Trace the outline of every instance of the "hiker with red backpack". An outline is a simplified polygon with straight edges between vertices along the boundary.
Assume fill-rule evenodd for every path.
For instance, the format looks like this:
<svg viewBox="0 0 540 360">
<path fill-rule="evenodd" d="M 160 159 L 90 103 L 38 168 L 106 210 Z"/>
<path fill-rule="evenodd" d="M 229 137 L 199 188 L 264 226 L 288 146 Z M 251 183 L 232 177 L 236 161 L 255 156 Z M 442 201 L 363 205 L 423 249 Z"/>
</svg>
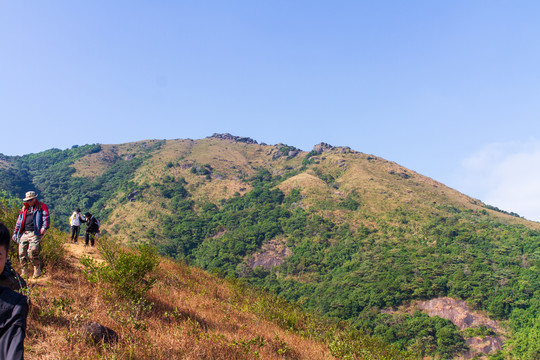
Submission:
<svg viewBox="0 0 540 360">
<path fill-rule="evenodd" d="M 35 191 L 29 191 L 25 193 L 24 204 L 19 214 L 13 234 L 13 240 L 19 244 L 19 257 L 22 268 L 21 275 L 24 276 L 28 273 L 26 268 L 29 258 L 34 267 L 34 278 L 40 277 L 42 273 L 42 263 L 40 259 L 41 245 L 41 240 L 49 227 L 50 223 L 50 217 L 48 207 L 43 203 L 38 201 Z"/>
</svg>

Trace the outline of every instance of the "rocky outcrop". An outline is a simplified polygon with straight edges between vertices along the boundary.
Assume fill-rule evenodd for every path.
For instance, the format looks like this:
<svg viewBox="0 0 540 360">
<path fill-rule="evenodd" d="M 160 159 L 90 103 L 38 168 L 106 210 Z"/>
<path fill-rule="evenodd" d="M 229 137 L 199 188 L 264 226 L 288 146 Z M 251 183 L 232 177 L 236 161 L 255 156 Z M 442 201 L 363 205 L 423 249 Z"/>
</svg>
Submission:
<svg viewBox="0 0 540 360">
<path fill-rule="evenodd" d="M 439 298 L 426 301 L 419 302 L 415 305 L 431 316 L 438 316 L 449 320 L 462 330 L 467 328 L 484 326 L 492 330 L 498 334 L 504 334 L 505 330 L 498 322 L 478 312 L 469 310 L 468 307 L 464 301 L 448 298 Z M 477 337 L 472 337 L 466 340 L 466 344 L 472 349 L 468 353 L 464 354 L 464 359 L 473 359 L 478 353 L 487 355 L 503 348 L 503 337 L 500 335 Z"/>
<path fill-rule="evenodd" d="M 291 250 L 286 246 L 285 240 L 274 239 L 262 246 L 261 250 L 258 253 L 254 254 L 252 258 L 248 260 L 249 266 L 254 269 L 259 266 L 260 266 L 268 270 L 283 263 L 291 254 Z"/>
<path fill-rule="evenodd" d="M 485 315 L 478 311 L 470 310 L 465 301 L 445 297 L 443 298 L 437 298 L 426 301 L 419 301 L 399 309 L 391 309 L 381 310 L 382 313 L 386 313 L 393 314 L 406 312 L 411 314 L 416 311 L 421 310 L 431 316 L 438 316 L 449 320 L 461 330 L 484 326 L 493 331 L 494 335 L 480 336 L 474 336 L 466 339 L 466 344 L 470 349 L 454 359 L 464 360 L 471 359 L 484 359 L 488 355 L 502 349 L 504 345 L 506 330 L 499 322 L 491 319 Z"/>
<path fill-rule="evenodd" d="M 136 201 L 137 197 L 140 195 L 140 191 L 136 190 L 135 190 L 128 194 L 128 201 L 132 202 Z"/>
<path fill-rule="evenodd" d="M 487 336 L 485 337 L 473 337 L 466 340 L 466 344 L 472 349 L 462 356 L 465 359 L 472 359 L 477 358 L 478 353 L 486 355 L 495 352 L 503 348 L 503 342 L 500 336 Z"/>
<path fill-rule="evenodd" d="M 100 324 L 95 322 L 89 324 L 82 327 L 82 331 L 86 338 L 93 342 L 97 344 L 103 342 L 108 344 L 112 344 L 118 342 L 119 337 L 115 331 Z"/>
<path fill-rule="evenodd" d="M 116 153 L 109 151 L 102 151 L 98 153 L 96 153 L 96 155 L 97 159 L 105 163 L 110 164 L 114 164 L 120 159 L 118 155 Z"/>
<path fill-rule="evenodd" d="M 272 160 L 276 160 L 280 158 L 289 158 L 289 159 L 294 157 L 301 151 L 293 146 L 290 146 L 285 144 L 279 143 L 271 150 L 267 153 L 268 156 L 272 156 Z"/>
<path fill-rule="evenodd" d="M 319 143 L 313 147 L 313 152 L 314 152 L 318 155 L 320 155 L 325 152 L 332 152 L 338 154 L 343 154 L 358 153 L 349 147 L 343 146 L 333 146 L 327 143 L 323 142 Z"/>
<path fill-rule="evenodd" d="M 388 172 L 390 173 L 388 174 L 392 175 L 396 175 L 404 179 L 409 179 L 411 176 L 405 171 L 407 170 L 400 171 L 402 172 L 397 173 L 393 170 L 392 170 Z"/>
<path fill-rule="evenodd" d="M 221 134 L 215 133 L 211 136 L 207 138 L 214 138 L 224 140 L 234 141 L 237 142 L 249 144 L 258 144 L 258 142 L 248 137 L 241 137 L 232 135 L 228 133 Z"/>
<path fill-rule="evenodd" d="M 321 143 L 314 146 L 313 151 L 319 154 L 323 153 L 324 151 L 328 151 L 334 149 L 334 147 L 325 142 L 321 142 Z"/>
<path fill-rule="evenodd" d="M 356 152 L 349 147 L 345 146 L 346 147 L 338 147 L 339 151 L 339 153 L 346 154 L 350 153 L 354 153 Z"/>
<path fill-rule="evenodd" d="M 491 319 L 486 316 L 474 311 L 469 310 L 465 302 L 465 301 L 448 298 L 439 298 L 417 303 L 417 306 L 431 316 L 437 316 L 448 319 L 453 322 L 456 326 L 462 330 L 466 328 L 478 326 L 485 326 L 500 333 L 505 331 L 497 321 Z"/>
</svg>

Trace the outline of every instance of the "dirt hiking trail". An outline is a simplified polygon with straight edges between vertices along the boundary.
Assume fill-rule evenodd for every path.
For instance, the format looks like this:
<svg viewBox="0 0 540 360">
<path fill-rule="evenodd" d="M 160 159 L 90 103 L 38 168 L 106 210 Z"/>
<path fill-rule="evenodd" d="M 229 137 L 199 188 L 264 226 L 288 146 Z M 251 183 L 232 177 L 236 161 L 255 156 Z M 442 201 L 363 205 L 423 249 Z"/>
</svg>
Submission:
<svg viewBox="0 0 540 360">
<path fill-rule="evenodd" d="M 70 240 L 63 245 L 66 252 L 66 259 L 72 266 L 76 268 L 81 269 L 80 258 L 85 255 L 93 258 L 99 262 L 104 262 L 97 249 L 97 247 L 85 246 L 80 240 L 78 244 L 74 244 Z M 32 276 L 33 271 L 31 267 L 29 267 L 30 273 L 28 277 L 24 277 L 29 287 L 33 287 L 37 285 L 41 286 L 45 285 L 51 281 L 51 276 L 47 268 L 45 268 L 43 274 L 39 278 L 35 279 Z"/>
<path fill-rule="evenodd" d="M 66 250 L 67 256 L 68 261 L 72 264 L 78 266 L 81 257 L 85 255 L 93 258 L 98 261 L 102 262 L 104 261 L 100 256 L 99 252 L 96 247 L 86 246 L 80 242 L 77 244 L 71 243 L 67 243 L 63 246 Z"/>
</svg>

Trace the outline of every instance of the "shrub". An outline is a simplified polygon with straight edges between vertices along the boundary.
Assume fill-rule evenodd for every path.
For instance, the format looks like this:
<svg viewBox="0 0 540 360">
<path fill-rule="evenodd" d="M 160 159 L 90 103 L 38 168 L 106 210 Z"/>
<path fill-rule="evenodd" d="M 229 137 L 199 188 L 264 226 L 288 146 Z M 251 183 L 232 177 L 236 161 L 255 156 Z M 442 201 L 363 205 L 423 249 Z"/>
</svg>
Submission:
<svg viewBox="0 0 540 360">
<path fill-rule="evenodd" d="M 492 330 L 484 325 L 481 326 L 478 326 L 465 329 L 463 334 L 467 337 L 480 337 L 484 338 L 487 336 L 493 336 L 497 334 Z"/>
<path fill-rule="evenodd" d="M 328 344 L 331 354 L 340 359 L 360 359 L 364 360 L 371 359 L 414 359 L 418 357 L 412 353 L 401 351 L 394 347 L 390 346 L 383 341 L 375 337 L 370 337 L 358 331 L 351 330 L 337 335 Z"/>
<path fill-rule="evenodd" d="M 152 273 L 158 264 L 158 260 L 157 253 L 154 248 L 146 244 L 139 244 L 132 252 L 125 249 L 121 249 L 117 243 L 107 238 L 103 238 L 100 242 L 99 249 L 106 262 L 102 263 L 88 256 L 81 258 L 81 262 L 85 268 L 85 274 L 90 282 L 100 284 L 105 291 L 108 298 L 126 299 L 134 303 L 140 303 L 145 300 L 146 293 L 149 291 L 157 279 Z"/>
<path fill-rule="evenodd" d="M 6 191 L 0 189 L 0 220 L 11 232 L 15 226 L 18 214 L 21 208 L 22 204 L 22 200 L 12 198 Z"/>
<path fill-rule="evenodd" d="M 51 226 L 51 228 L 47 231 L 46 235 L 42 238 L 41 245 L 41 257 L 44 264 L 50 269 L 51 269 L 62 264 L 65 258 L 66 253 L 65 244 L 65 233 L 56 228 Z"/>
<path fill-rule="evenodd" d="M 341 208 L 353 211 L 356 211 L 359 207 L 360 206 L 359 202 L 354 198 L 357 197 L 353 194 L 349 194 L 345 199 L 341 201 L 340 206 Z"/>
<path fill-rule="evenodd" d="M 22 205 L 22 201 L 17 199 L 12 198 L 6 191 L 2 190 L 0 192 L 0 222 L 4 224 L 9 230 L 11 235 L 15 225 L 20 209 Z M 18 253 L 17 246 L 16 242 L 11 242 L 10 245 L 9 253 L 12 260 L 18 257 L 15 255 Z"/>
</svg>

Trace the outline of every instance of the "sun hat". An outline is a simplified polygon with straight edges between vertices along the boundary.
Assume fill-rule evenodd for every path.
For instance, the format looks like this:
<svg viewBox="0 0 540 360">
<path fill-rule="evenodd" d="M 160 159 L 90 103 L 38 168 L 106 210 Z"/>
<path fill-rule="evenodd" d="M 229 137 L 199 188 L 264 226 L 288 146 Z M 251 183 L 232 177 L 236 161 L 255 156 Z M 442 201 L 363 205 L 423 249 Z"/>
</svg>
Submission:
<svg viewBox="0 0 540 360">
<path fill-rule="evenodd" d="M 24 197 L 23 201 L 26 201 L 24 202 L 29 201 L 33 199 L 37 198 L 37 196 L 35 192 L 33 191 L 28 191 L 27 193 L 26 191 L 25 198 Z"/>
</svg>

